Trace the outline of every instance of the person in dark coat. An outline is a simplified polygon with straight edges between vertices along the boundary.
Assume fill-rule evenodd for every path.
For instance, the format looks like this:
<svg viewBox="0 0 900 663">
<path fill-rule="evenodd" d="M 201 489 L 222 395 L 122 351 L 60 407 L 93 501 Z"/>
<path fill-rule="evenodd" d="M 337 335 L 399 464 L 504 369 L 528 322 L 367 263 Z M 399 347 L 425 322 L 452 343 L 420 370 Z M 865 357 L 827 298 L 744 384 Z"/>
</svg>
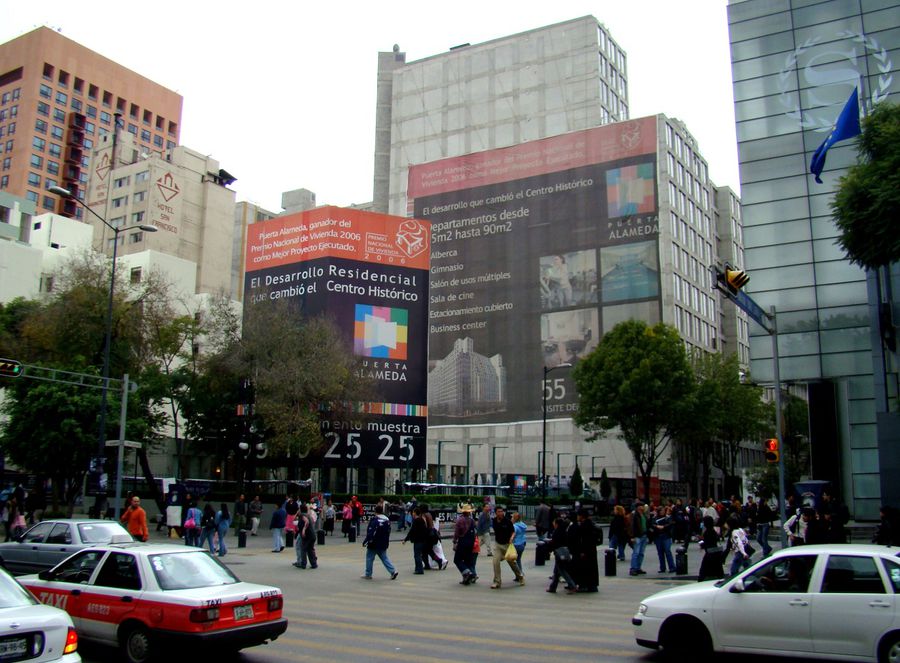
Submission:
<svg viewBox="0 0 900 663">
<path fill-rule="evenodd" d="M 570 528 L 569 539 L 571 543 L 573 558 L 573 573 L 579 592 L 597 592 L 599 583 L 599 572 L 597 558 L 597 549 L 599 542 L 598 531 L 587 509 L 582 508 L 577 512 L 576 521 Z"/>
<path fill-rule="evenodd" d="M 420 575 L 424 573 L 425 558 L 427 553 L 427 548 L 430 544 L 430 534 L 425 520 L 419 507 L 416 507 L 413 512 L 414 517 L 409 531 L 402 543 L 404 544 L 408 541 L 413 542 L 413 552 L 415 568 L 414 574 Z"/>
<path fill-rule="evenodd" d="M 720 579 L 724 577 L 724 570 L 723 566 L 725 557 L 724 546 L 721 541 L 713 516 L 706 515 L 703 520 L 703 529 L 700 546 L 704 551 L 704 556 L 701 563 L 698 575 L 698 582 L 710 579 Z"/>
<path fill-rule="evenodd" d="M 538 544 L 548 546 L 549 551 L 555 553 L 555 562 L 551 582 L 546 591 L 552 593 L 556 592 L 561 576 L 566 582 L 566 592 L 573 593 L 578 591 L 577 583 L 570 573 L 572 566 L 571 550 L 569 546 L 569 539 L 568 530 L 570 525 L 566 519 L 559 517 L 553 520 L 553 528 L 548 538 Z"/>
</svg>

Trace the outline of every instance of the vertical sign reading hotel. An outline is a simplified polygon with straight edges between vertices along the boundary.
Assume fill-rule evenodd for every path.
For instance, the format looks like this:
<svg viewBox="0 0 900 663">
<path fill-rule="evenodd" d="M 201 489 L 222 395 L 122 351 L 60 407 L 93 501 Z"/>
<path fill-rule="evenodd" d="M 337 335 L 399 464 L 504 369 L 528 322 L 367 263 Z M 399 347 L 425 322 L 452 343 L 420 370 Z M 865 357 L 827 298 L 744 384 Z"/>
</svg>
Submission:
<svg viewBox="0 0 900 663">
<path fill-rule="evenodd" d="M 333 466 L 424 468 L 427 406 L 427 326 L 430 231 L 428 222 L 335 207 L 324 207 L 251 225 L 248 229 L 245 283 L 245 307 L 262 306 L 274 301 L 289 300 L 301 316 L 325 313 L 338 325 L 346 340 L 348 351 L 359 355 L 362 375 L 374 381 L 380 401 L 353 404 L 360 416 L 346 415 L 341 419 L 326 415 L 321 420 L 324 462 Z"/>
<path fill-rule="evenodd" d="M 544 392 L 549 417 L 572 417 L 578 402 L 569 368 L 593 350 L 603 334 L 621 321 L 635 318 L 654 323 L 661 319 L 658 241 L 659 226 L 656 180 L 657 118 L 649 117 L 410 167 L 408 194 L 415 217 L 432 221 L 429 362 L 429 412 L 431 425 L 476 424 L 540 419 Z M 543 383 L 543 370 L 553 371 Z"/>
</svg>

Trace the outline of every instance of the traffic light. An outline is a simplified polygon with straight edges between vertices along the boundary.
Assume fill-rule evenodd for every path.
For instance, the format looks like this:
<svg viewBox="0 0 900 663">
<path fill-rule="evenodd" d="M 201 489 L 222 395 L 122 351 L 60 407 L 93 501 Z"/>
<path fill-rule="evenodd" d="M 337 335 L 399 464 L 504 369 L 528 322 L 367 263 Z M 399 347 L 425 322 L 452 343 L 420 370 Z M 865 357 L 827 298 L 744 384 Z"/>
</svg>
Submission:
<svg viewBox="0 0 900 663">
<path fill-rule="evenodd" d="M 765 458 L 768 463 L 773 464 L 779 462 L 780 455 L 779 448 L 779 441 L 775 438 L 766 439 L 765 446 Z"/>
<path fill-rule="evenodd" d="M 0 358 L 0 377 L 8 377 L 13 378 L 21 376 L 23 372 L 23 368 L 20 362 L 13 360 Z"/>
<path fill-rule="evenodd" d="M 730 264 L 725 264 L 725 283 L 728 289 L 734 294 L 735 294 L 749 282 L 750 278 L 743 270 L 738 269 Z"/>
</svg>

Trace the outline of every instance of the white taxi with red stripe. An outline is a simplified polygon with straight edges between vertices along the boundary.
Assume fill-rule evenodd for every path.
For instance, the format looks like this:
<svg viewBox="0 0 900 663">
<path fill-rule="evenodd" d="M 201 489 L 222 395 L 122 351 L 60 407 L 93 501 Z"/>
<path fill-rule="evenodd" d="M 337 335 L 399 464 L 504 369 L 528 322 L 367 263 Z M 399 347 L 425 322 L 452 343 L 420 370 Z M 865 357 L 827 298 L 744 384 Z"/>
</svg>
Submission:
<svg viewBox="0 0 900 663">
<path fill-rule="evenodd" d="M 41 602 L 63 609 L 70 615 L 80 636 L 120 646 L 124 659 L 132 663 L 143 663 L 154 658 L 167 645 L 187 646 L 200 645 L 236 650 L 274 640 L 286 630 L 287 622 L 282 616 L 283 598 L 281 590 L 275 587 L 241 582 L 225 565 L 202 549 L 177 545 L 125 543 L 95 546 L 76 553 L 52 569 L 19 579 Z"/>
</svg>

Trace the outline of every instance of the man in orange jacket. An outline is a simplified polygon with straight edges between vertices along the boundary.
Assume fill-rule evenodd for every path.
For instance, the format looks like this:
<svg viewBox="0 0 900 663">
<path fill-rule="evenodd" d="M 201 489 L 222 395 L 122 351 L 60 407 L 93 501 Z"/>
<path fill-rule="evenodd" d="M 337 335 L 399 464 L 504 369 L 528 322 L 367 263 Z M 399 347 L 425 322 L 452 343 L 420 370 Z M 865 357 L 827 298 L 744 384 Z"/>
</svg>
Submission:
<svg viewBox="0 0 900 663">
<path fill-rule="evenodd" d="M 133 536 L 136 541 L 140 541 L 147 542 L 149 535 L 146 512 L 140 505 L 140 498 L 135 495 L 132 499 L 131 504 L 121 516 L 121 520 L 129 533 Z"/>
</svg>

